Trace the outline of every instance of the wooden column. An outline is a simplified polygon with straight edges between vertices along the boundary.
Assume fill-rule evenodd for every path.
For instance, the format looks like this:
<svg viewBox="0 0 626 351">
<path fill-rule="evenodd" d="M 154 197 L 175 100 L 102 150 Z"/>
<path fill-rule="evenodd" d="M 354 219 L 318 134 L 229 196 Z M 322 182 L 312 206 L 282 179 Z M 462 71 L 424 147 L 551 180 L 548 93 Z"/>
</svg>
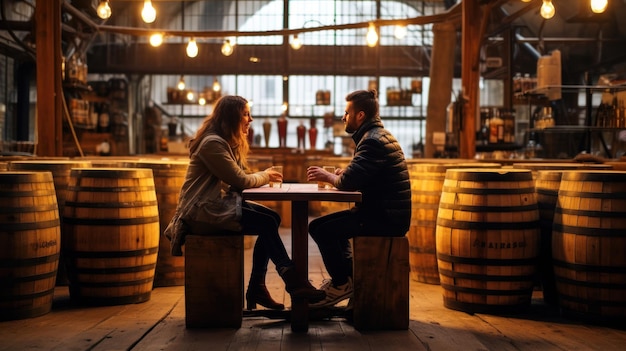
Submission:
<svg viewBox="0 0 626 351">
<path fill-rule="evenodd" d="M 450 22 L 434 23 L 433 30 L 434 35 L 430 71 L 430 84 L 428 102 L 426 125 L 426 141 L 424 153 L 424 157 L 430 158 L 434 156 L 436 148 L 433 142 L 433 134 L 436 132 L 444 133 L 446 125 L 446 109 L 451 100 L 456 43 L 456 29 L 454 24 Z"/>
<path fill-rule="evenodd" d="M 36 128 L 37 156 L 62 156 L 62 98 L 62 78 L 61 27 L 61 0 L 48 0 L 44 1 L 37 1 L 35 7 L 36 39 L 37 91 L 37 124 Z"/>
<path fill-rule="evenodd" d="M 460 134 L 460 158 L 464 158 L 473 159 L 476 152 L 476 143 L 475 139 L 476 125 L 476 116 L 478 112 L 479 92 L 479 80 L 480 76 L 479 65 L 479 54 L 482 40 L 481 25 L 483 15 L 478 1 L 462 1 L 462 88 L 463 96 L 466 101 L 463 106 L 462 117 L 462 131 Z"/>
</svg>

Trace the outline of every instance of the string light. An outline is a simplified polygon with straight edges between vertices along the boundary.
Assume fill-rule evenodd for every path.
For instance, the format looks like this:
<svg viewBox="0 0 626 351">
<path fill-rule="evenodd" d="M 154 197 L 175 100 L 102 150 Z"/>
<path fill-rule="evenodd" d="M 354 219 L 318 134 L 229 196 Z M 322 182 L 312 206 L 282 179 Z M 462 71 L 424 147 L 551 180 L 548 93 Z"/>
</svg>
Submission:
<svg viewBox="0 0 626 351">
<path fill-rule="evenodd" d="M 555 13 L 555 8 L 551 1 L 552 0 L 543 0 L 543 3 L 541 7 L 540 12 L 541 16 L 546 19 L 549 19 L 553 17 Z"/>
<path fill-rule="evenodd" d="M 370 47 L 375 47 L 378 41 L 378 36 L 374 23 L 370 23 L 366 37 L 367 45 Z"/>
<path fill-rule="evenodd" d="M 184 90 L 186 86 L 184 79 L 184 77 L 185 76 L 181 75 L 180 79 L 177 85 L 177 88 L 180 90 Z"/>
<path fill-rule="evenodd" d="M 97 8 L 97 15 L 102 19 L 108 19 L 111 15 L 111 8 L 108 0 L 101 0 Z"/>
<path fill-rule="evenodd" d="M 608 0 L 591 0 L 590 3 L 591 8 L 592 12 L 597 13 L 603 13 L 606 9 L 608 5 Z"/>
<path fill-rule="evenodd" d="M 145 23 L 151 23 L 155 21 L 156 17 L 156 10 L 152 5 L 151 0 L 144 0 L 144 6 L 141 13 L 142 18 Z"/>
<path fill-rule="evenodd" d="M 234 51 L 233 47 L 230 42 L 230 40 L 226 39 L 224 42 L 224 43 L 221 48 L 221 51 L 224 56 L 228 56 L 232 55 L 233 51 Z"/>
<path fill-rule="evenodd" d="M 156 34 L 152 34 L 149 39 L 150 45 L 154 47 L 159 47 L 163 42 L 163 34 L 161 33 L 154 33 Z"/>
<path fill-rule="evenodd" d="M 218 80 L 216 79 L 215 78 L 212 86 L 213 91 L 217 92 L 221 91 L 221 86 Z"/>
<path fill-rule="evenodd" d="M 302 43 L 299 38 L 298 35 L 299 34 L 294 34 L 293 38 L 290 45 L 295 50 L 297 50 L 301 48 L 302 47 Z"/>
<path fill-rule="evenodd" d="M 187 46 L 186 49 L 187 56 L 191 58 L 195 58 L 198 54 L 198 47 L 195 38 L 191 38 L 189 41 Z"/>
</svg>

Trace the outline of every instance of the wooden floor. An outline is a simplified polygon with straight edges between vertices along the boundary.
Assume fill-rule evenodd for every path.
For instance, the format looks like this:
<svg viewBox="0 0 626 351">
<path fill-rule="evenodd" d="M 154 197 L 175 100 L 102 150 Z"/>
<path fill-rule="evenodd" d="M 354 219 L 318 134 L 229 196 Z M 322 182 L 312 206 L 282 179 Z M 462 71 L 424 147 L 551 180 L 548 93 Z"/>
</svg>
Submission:
<svg viewBox="0 0 626 351">
<path fill-rule="evenodd" d="M 595 325 L 561 317 L 557 309 L 543 304 L 540 291 L 535 291 L 532 305 L 525 312 L 514 315 L 502 316 L 483 314 L 470 314 L 448 309 L 443 306 L 440 286 L 410 281 L 410 330 L 400 331 L 359 332 L 344 318 L 312 321 L 308 333 L 293 333 L 286 321 L 258 317 L 245 317 L 241 329 L 185 329 L 184 290 L 182 286 L 155 288 L 150 300 L 139 304 L 101 307 L 75 306 L 70 299 L 67 287 L 57 287 L 52 312 L 39 317 L 0 323 L 0 350 L 149 350 L 390 350 L 570 350 L 626 350 L 626 327 L 622 325 Z M 319 285 L 326 274 L 315 244 L 311 242 L 309 267 L 314 285 Z M 289 298 L 284 292 L 284 286 L 272 266 L 267 280 L 273 296 L 289 305 Z M 246 278 L 249 274 L 250 250 L 246 250 Z M 286 230 L 282 235 L 288 249 L 291 244 Z"/>
</svg>

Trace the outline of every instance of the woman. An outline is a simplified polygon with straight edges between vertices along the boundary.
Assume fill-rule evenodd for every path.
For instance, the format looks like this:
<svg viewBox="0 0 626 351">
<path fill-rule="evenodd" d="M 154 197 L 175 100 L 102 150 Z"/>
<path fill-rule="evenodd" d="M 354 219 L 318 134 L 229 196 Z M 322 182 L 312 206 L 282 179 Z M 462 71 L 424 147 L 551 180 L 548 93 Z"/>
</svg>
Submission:
<svg viewBox="0 0 626 351">
<path fill-rule="evenodd" d="M 247 136 L 252 118 L 247 100 L 239 96 L 224 96 L 216 102 L 212 114 L 206 117 L 195 136 L 190 142 L 190 162 L 181 191 L 176 213 L 164 233 L 172 240 L 172 255 L 182 256 L 182 248 L 185 234 L 201 234 L 205 235 L 224 231 L 224 228 L 258 236 L 253 252 L 251 275 L 246 295 L 247 309 L 255 309 L 257 303 L 268 308 L 282 310 L 284 305 L 276 302 L 272 299 L 265 285 L 265 280 L 269 259 L 273 261 L 279 274 L 285 283 L 286 289 L 293 297 L 306 298 L 311 302 L 321 300 L 326 296 L 323 291 L 315 289 L 310 283 L 299 278 L 280 238 L 278 230 L 281 219 L 279 215 L 271 209 L 256 203 L 246 201 L 242 201 L 240 218 L 233 209 L 235 205 L 226 203 L 227 199 L 236 198 L 241 199 L 239 194 L 243 189 L 257 187 L 267 184 L 271 181 L 282 181 L 282 175 L 271 168 L 251 174 L 246 173 L 246 159 L 249 148 Z M 231 222 L 215 224 L 225 218 Z"/>
</svg>

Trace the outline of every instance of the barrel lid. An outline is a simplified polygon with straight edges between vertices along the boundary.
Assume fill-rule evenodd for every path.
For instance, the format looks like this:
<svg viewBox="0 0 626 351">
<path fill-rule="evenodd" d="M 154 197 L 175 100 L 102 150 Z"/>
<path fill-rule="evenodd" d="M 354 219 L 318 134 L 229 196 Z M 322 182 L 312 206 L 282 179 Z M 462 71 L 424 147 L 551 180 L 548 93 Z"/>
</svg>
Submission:
<svg viewBox="0 0 626 351">
<path fill-rule="evenodd" d="M 626 171 L 610 170 L 575 170 L 573 171 L 564 171 L 562 177 L 562 181 L 590 181 L 613 182 L 626 182 Z"/>
<path fill-rule="evenodd" d="M 446 179 L 473 181 L 521 181 L 532 180 L 532 174 L 530 170 L 522 169 L 485 168 L 470 168 L 464 169 L 454 168 L 446 170 Z"/>
</svg>

